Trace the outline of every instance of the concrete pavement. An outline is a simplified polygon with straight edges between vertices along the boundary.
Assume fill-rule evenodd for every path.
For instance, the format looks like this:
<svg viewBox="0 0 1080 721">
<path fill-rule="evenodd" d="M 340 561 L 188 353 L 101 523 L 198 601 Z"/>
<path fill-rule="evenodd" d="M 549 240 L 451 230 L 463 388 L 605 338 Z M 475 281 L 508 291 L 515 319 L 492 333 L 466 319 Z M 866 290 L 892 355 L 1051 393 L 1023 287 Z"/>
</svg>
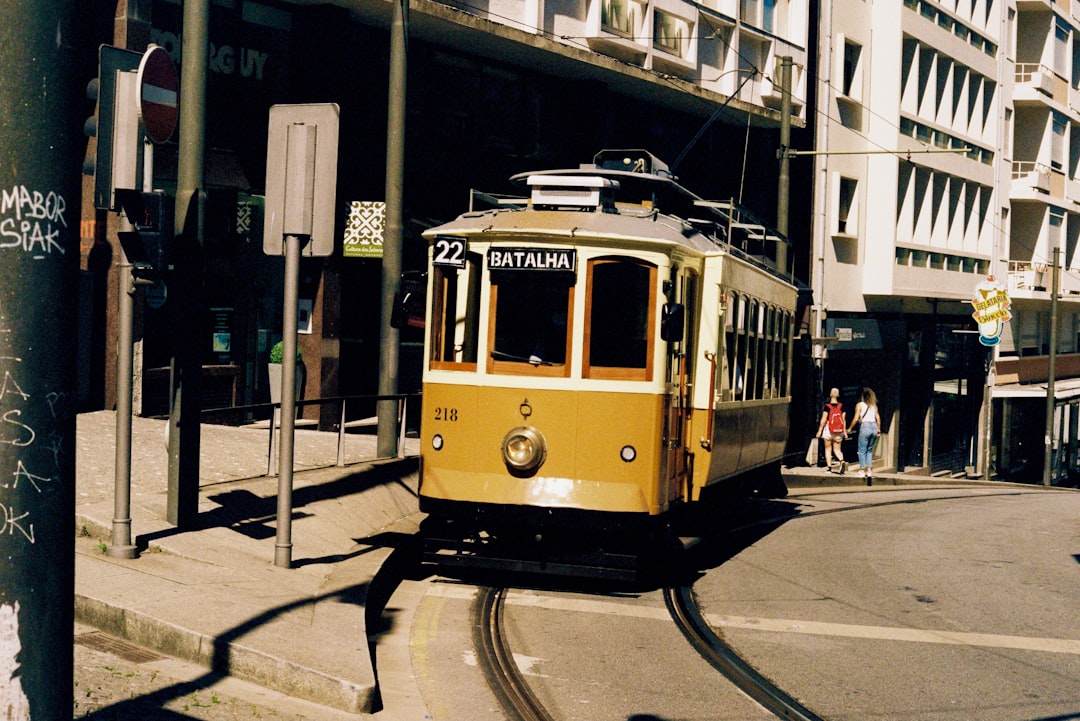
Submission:
<svg viewBox="0 0 1080 721">
<path fill-rule="evenodd" d="M 141 551 L 134 560 L 108 556 L 114 511 L 115 413 L 103 411 L 78 416 L 75 607 L 77 620 L 132 642 L 283 693 L 355 715 L 373 711 L 375 684 L 367 634 L 366 605 L 377 572 L 399 538 L 395 524 L 405 533 L 416 529 L 416 439 L 406 439 L 406 458 L 375 461 L 375 436 L 346 434 L 345 467 L 336 467 L 338 435 L 310 430 L 297 430 L 292 517 L 292 569 L 274 566 L 278 477 L 267 476 L 268 430 L 206 425 L 202 427 L 199 514 L 195 529 L 179 531 L 166 522 L 167 462 L 164 421 L 133 418 L 131 501 L 132 538 Z"/>
</svg>

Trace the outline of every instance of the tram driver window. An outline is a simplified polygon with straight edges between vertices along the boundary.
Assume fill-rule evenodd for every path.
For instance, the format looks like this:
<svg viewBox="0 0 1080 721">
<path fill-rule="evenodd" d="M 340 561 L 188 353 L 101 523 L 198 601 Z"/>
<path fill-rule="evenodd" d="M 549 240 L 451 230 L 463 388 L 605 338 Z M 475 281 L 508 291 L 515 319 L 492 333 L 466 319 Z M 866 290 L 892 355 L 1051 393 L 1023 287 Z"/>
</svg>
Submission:
<svg viewBox="0 0 1080 721">
<path fill-rule="evenodd" d="M 433 270 L 432 305 L 432 324 L 430 342 L 431 368 L 439 369 L 475 370 L 477 359 L 481 256 L 470 253 L 466 257 L 465 268 L 460 270 L 450 267 L 435 266 Z"/>
<path fill-rule="evenodd" d="M 574 273 L 555 271 L 504 270 L 491 272 L 491 326 L 489 330 L 489 372 L 567 376 L 571 332 L 570 313 L 573 303 Z"/>
<path fill-rule="evenodd" d="M 588 268 L 586 306 L 585 349 L 583 372 L 584 377 L 633 380 L 651 380 L 654 332 L 654 310 L 657 296 L 657 266 L 626 258 L 602 258 L 590 261 Z"/>
</svg>

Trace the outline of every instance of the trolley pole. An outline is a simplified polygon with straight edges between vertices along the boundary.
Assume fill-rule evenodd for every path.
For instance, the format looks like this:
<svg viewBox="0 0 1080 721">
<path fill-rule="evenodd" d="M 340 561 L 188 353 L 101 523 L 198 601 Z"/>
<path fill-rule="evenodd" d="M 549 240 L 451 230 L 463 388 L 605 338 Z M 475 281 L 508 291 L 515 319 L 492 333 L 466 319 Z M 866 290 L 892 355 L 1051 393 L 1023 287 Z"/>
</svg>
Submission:
<svg viewBox="0 0 1080 721">
<path fill-rule="evenodd" d="M 76 305 L 83 136 L 76 120 L 81 114 L 80 102 L 87 76 L 75 58 L 79 20 L 75 0 L 44 0 L 32 3 L 5 2 L 0 61 L 0 185 L 0 221 L 6 230 L 0 257 L 0 407 L 5 422 L 0 435 L 0 523 L 0 719 L 5 721 L 70 719 L 73 679 L 75 454 L 76 440 Z"/>
</svg>

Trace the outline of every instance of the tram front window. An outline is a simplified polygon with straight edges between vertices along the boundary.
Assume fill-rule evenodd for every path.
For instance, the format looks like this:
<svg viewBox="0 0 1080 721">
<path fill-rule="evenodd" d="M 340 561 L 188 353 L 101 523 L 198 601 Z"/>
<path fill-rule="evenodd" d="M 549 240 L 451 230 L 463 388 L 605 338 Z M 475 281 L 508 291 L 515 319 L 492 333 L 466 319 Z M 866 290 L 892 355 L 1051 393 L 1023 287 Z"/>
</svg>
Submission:
<svg viewBox="0 0 1080 721">
<path fill-rule="evenodd" d="M 654 333 L 653 309 L 656 302 L 656 266 L 633 259 L 613 257 L 591 260 L 588 269 L 586 344 L 584 364 L 584 376 L 594 378 L 645 380 L 651 379 L 652 348 Z"/>
<path fill-rule="evenodd" d="M 490 349 L 493 371 L 514 373 L 537 371 L 545 374 L 566 375 L 570 340 L 570 310 L 572 303 L 574 277 L 572 273 L 525 271 L 492 272 L 491 300 L 493 307 Z"/>
</svg>

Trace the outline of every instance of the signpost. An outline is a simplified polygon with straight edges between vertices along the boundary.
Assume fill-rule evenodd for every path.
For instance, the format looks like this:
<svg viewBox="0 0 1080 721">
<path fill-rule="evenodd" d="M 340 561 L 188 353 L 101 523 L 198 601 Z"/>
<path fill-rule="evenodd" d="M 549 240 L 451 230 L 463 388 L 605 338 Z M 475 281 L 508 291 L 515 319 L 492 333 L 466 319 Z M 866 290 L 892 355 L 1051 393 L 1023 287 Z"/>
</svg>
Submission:
<svg viewBox="0 0 1080 721">
<path fill-rule="evenodd" d="M 281 387 L 281 438 L 278 467 L 279 479 L 275 565 L 287 568 L 291 566 L 291 534 L 293 455 L 295 425 L 298 283 L 301 252 L 313 256 L 330 256 L 334 246 L 334 210 L 336 195 L 339 107 L 335 104 L 275 105 L 270 110 L 268 139 L 264 239 L 264 252 L 268 255 L 285 255 L 282 343 L 283 347 Z"/>
</svg>

